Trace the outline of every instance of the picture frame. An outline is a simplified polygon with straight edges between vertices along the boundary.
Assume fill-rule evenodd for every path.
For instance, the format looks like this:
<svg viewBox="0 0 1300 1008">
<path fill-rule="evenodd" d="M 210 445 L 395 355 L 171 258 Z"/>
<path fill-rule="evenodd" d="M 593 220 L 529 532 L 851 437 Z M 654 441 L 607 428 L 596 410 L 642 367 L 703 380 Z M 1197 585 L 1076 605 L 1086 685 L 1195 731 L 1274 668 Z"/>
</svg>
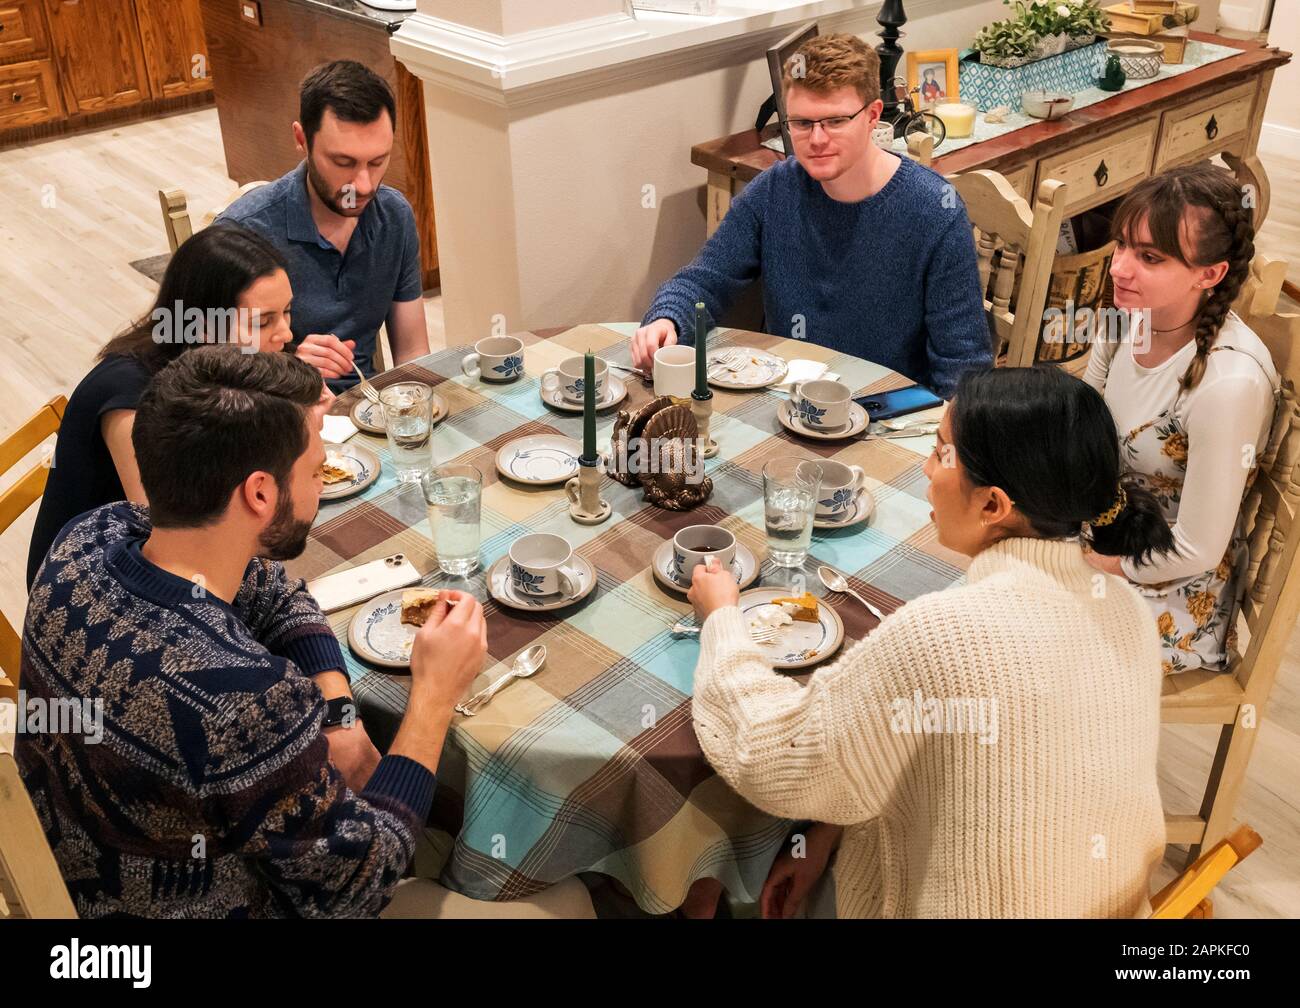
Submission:
<svg viewBox="0 0 1300 1008">
<path fill-rule="evenodd" d="M 814 22 L 796 30 L 778 41 L 774 46 L 765 51 L 781 133 L 784 151 L 787 157 L 794 156 L 794 147 L 785 123 L 786 114 L 782 83 L 783 69 L 786 61 L 806 42 L 819 34 L 818 24 Z"/>
<path fill-rule="evenodd" d="M 914 89 L 921 89 L 916 99 L 918 108 L 941 103 L 959 101 L 960 91 L 958 49 L 950 48 L 915 52 L 907 52 L 907 75 L 909 94 Z"/>
</svg>

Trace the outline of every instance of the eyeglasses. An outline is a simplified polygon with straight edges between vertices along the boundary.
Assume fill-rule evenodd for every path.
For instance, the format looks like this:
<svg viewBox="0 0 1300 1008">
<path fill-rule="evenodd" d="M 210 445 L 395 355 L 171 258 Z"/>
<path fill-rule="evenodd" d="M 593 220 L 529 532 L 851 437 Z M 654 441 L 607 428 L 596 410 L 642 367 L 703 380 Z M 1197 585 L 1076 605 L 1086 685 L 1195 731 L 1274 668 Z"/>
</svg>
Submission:
<svg viewBox="0 0 1300 1008">
<path fill-rule="evenodd" d="M 815 125 L 820 124 L 827 133 L 834 133 L 844 129 L 872 103 L 868 102 L 862 106 L 859 110 L 851 115 L 832 116 L 819 119 L 793 118 L 782 120 L 783 125 L 787 128 L 792 135 L 804 136 L 811 133 Z"/>
</svg>

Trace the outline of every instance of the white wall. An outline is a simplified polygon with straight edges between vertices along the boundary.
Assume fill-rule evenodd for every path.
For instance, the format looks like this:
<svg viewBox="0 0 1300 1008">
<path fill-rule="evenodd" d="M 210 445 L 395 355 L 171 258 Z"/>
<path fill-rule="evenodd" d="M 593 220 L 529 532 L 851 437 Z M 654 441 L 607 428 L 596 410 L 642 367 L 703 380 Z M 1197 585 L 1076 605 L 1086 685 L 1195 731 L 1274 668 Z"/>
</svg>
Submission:
<svg viewBox="0 0 1300 1008">
<path fill-rule="evenodd" d="M 1297 103 L 1297 97 L 1300 93 L 1300 61 L 1294 60 L 1275 72 L 1260 139 L 1260 148 L 1265 154 L 1274 153 L 1300 159 L 1300 107 Z M 1300 54 L 1300 3 L 1295 0 L 1283 0 L 1275 5 L 1269 32 L 1269 43 L 1289 52 Z"/>
<path fill-rule="evenodd" d="M 448 344 L 472 342 L 490 333 L 494 316 L 503 315 L 509 331 L 580 322 L 639 319 L 656 287 L 694 255 L 704 240 L 703 170 L 689 163 L 692 144 L 750 127 L 762 98 L 771 92 L 763 50 L 793 27 L 772 16 L 734 49 L 720 30 L 710 41 L 611 66 L 533 85 L 500 97 L 481 81 L 470 88 L 452 77 L 462 71 L 445 49 L 421 69 L 429 48 L 395 42 L 394 51 L 424 81 Z M 909 0 L 904 48 L 967 47 L 980 26 L 1005 14 L 1001 0 Z M 822 31 L 851 30 L 877 44 L 876 3 L 818 18 Z M 513 50 L 499 46 L 477 56 L 480 71 Z M 520 60 L 520 72 L 543 76 L 540 59 Z M 443 18 L 450 13 L 443 0 L 423 0 Z M 640 22 L 657 29 L 666 24 L 661 14 Z M 544 98 L 528 93 L 544 87 Z"/>
</svg>

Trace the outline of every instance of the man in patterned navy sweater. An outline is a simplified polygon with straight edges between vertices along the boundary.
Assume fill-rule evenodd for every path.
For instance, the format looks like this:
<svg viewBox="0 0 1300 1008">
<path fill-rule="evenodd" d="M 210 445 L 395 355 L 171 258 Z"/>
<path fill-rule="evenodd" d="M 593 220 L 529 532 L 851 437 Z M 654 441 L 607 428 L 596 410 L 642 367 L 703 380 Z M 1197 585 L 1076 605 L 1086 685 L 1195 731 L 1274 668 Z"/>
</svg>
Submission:
<svg viewBox="0 0 1300 1008">
<path fill-rule="evenodd" d="M 332 762 L 322 726 L 327 705 L 312 675 L 343 668 L 341 651 L 316 603 L 277 561 L 300 555 L 317 508 L 323 450 L 315 405 L 322 394 L 319 372 L 286 354 L 244 354 L 229 346 L 192 349 L 157 375 L 138 406 L 132 440 L 150 509 L 118 502 L 71 521 L 55 541 L 32 587 L 25 625 L 21 682 L 29 697 L 102 703 L 102 742 L 69 733 L 18 734 L 15 756 L 65 880 L 81 916 L 374 916 L 386 904 L 412 858 L 415 835 L 430 811 L 437 763 L 455 703 L 481 668 L 487 640 L 481 605 L 470 595 L 446 591 L 413 647 L 411 700 L 395 742 L 356 794 Z"/>
</svg>

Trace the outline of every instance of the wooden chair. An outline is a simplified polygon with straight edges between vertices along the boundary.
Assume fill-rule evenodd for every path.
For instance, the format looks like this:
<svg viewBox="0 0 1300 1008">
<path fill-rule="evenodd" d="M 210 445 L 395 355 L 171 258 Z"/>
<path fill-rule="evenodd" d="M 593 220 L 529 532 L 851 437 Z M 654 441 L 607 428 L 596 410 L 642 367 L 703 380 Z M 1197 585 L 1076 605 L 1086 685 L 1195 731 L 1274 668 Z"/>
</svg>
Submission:
<svg viewBox="0 0 1300 1008">
<path fill-rule="evenodd" d="M 1284 652 L 1300 611 L 1300 567 L 1296 562 L 1300 538 L 1300 405 L 1300 315 L 1275 313 L 1276 293 L 1269 295 L 1279 272 L 1263 259 L 1236 304 L 1246 310 L 1243 319 L 1267 345 L 1283 383 L 1282 401 L 1254 482 L 1243 506 L 1249 540 L 1250 563 L 1237 620 L 1242 654 L 1227 672 L 1191 670 L 1166 676 L 1163 683 L 1162 722 L 1219 726 L 1219 739 L 1198 815 L 1166 814 L 1167 842 L 1189 844 L 1189 863 L 1226 836 L 1264 712 Z"/>
<path fill-rule="evenodd" d="M 965 204 L 975 231 L 977 256 L 982 290 L 986 292 L 985 305 L 993 335 L 995 358 L 1006 347 L 1005 366 L 1032 366 L 1037 353 L 1058 234 L 1067 198 L 1067 185 L 1051 178 L 1040 184 L 1033 208 L 1013 190 L 1003 175 L 987 170 L 977 170 L 947 177 Z"/>
<path fill-rule="evenodd" d="M 0 918 L 21 918 L 75 919 L 77 915 L 30 798 L 19 777 L 14 755 L 0 748 L 0 898 Z"/>
<path fill-rule="evenodd" d="M 49 436 L 58 432 L 67 404 L 65 396 L 57 396 L 51 400 L 0 445 L 0 475 L 5 474 Z M 48 478 L 49 465 L 43 459 L 0 494 L 0 534 L 4 531 L 42 495 Z M 20 668 L 21 639 L 5 616 L 0 612 L 0 700 L 7 698 L 16 700 Z"/>
<path fill-rule="evenodd" d="M 167 234 L 170 252 L 175 252 L 179 245 L 189 238 L 195 230 L 190 217 L 187 197 L 183 189 L 176 188 L 158 191 L 164 227 Z M 254 181 L 241 186 L 225 203 L 209 211 L 203 218 L 199 228 L 208 227 L 218 215 L 247 193 L 268 183 L 264 181 Z"/>
<path fill-rule="evenodd" d="M 1213 909 L 1209 894 L 1228 871 L 1263 844 L 1260 836 L 1247 825 L 1243 825 L 1202 855 L 1177 878 L 1172 881 L 1153 897 L 1151 919 L 1207 919 L 1213 917 Z"/>
</svg>

